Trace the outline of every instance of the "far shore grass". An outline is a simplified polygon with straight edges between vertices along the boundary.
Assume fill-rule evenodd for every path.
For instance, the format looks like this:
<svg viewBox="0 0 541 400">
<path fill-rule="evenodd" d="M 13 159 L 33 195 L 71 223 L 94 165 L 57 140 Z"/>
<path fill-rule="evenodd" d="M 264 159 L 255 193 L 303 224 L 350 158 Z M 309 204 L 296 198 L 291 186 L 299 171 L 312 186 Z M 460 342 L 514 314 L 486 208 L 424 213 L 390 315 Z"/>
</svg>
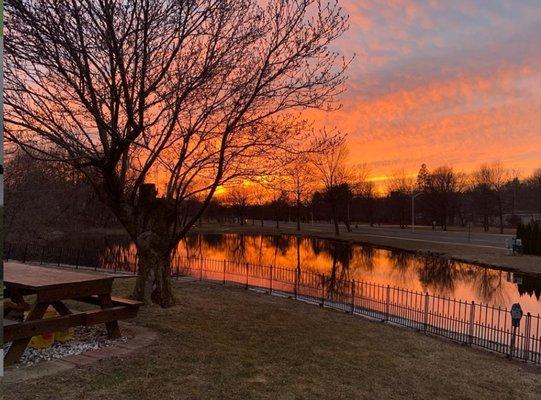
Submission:
<svg viewBox="0 0 541 400">
<path fill-rule="evenodd" d="M 78 400 L 95 399 L 129 400 L 134 399 L 393 399 L 541 399 L 541 368 L 509 360 L 494 354 L 434 338 L 410 330 L 383 324 L 289 299 L 284 299 L 231 286 L 194 282 L 174 282 L 178 305 L 168 309 L 151 306 L 143 307 L 134 322 L 159 331 L 159 339 L 150 346 L 122 359 L 111 359 L 20 385 L 4 385 L 3 393 L 5 400 L 44 399 Z M 115 292 L 123 296 L 130 293 L 134 279 L 116 279 Z"/>
</svg>

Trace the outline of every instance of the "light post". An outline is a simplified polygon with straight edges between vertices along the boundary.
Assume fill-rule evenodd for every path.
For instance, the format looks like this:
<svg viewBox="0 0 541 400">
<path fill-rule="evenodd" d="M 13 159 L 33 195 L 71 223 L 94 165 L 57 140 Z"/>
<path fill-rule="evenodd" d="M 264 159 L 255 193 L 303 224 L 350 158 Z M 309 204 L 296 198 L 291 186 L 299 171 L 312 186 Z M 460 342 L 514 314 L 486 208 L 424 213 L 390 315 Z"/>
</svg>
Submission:
<svg viewBox="0 0 541 400">
<path fill-rule="evenodd" d="M 420 193 L 413 194 L 411 195 L 412 201 L 412 232 L 416 231 L 415 230 L 415 205 L 414 207 L 415 198 L 420 195 L 424 193 L 422 192 L 418 192 Z"/>
</svg>

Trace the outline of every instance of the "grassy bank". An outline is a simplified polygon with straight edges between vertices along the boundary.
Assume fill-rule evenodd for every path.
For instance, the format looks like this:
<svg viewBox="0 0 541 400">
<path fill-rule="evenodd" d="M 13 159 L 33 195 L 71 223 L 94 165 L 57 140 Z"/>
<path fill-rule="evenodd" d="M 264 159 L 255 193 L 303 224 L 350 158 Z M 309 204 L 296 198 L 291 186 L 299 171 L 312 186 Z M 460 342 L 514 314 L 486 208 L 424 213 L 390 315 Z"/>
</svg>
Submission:
<svg viewBox="0 0 541 400">
<path fill-rule="evenodd" d="M 23 385 L 3 386 L 5 400 L 42 399 L 313 399 L 535 399 L 541 398 L 541 374 L 538 368 L 507 360 L 498 356 L 425 336 L 419 333 L 375 322 L 291 300 L 256 293 L 239 288 L 197 283 L 174 283 L 179 305 L 166 310 L 146 306 L 134 322 L 159 330 L 160 338 L 151 347 L 123 359 L 105 360 L 99 364 L 73 370 Z M 133 279 L 123 279 L 116 282 L 115 291 L 124 294 L 130 292 Z"/>
<path fill-rule="evenodd" d="M 509 256 L 505 248 L 498 249 L 466 244 L 457 244 L 429 241 L 369 235 L 354 231 L 350 232 L 342 231 L 339 237 L 335 236 L 331 226 L 326 229 L 322 228 L 318 229 L 311 227 L 309 231 L 297 231 L 295 227 L 282 227 L 278 229 L 274 226 L 262 226 L 248 224 L 243 226 L 235 225 L 206 224 L 201 227 L 194 227 L 193 232 L 212 233 L 277 234 L 304 235 L 326 239 L 341 240 L 354 243 L 367 244 L 390 249 L 399 249 L 422 254 L 435 254 L 439 256 L 459 261 L 477 264 L 483 266 L 494 267 L 541 276 L 541 257 L 529 255 L 515 256 Z"/>
</svg>

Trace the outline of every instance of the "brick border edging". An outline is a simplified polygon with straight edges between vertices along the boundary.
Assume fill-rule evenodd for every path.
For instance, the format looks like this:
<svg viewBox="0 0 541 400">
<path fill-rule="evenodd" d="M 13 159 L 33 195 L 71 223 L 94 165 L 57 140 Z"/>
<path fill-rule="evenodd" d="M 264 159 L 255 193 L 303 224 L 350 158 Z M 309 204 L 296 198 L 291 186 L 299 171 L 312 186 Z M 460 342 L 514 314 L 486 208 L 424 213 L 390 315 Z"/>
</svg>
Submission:
<svg viewBox="0 0 541 400">
<path fill-rule="evenodd" d="M 89 365 L 105 359 L 125 356 L 149 345 L 158 337 L 158 332 L 145 327 L 125 323 L 121 324 L 134 336 L 125 342 L 118 342 L 114 343 L 110 346 L 84 352 L 76 355 L 72 355 L 59 359 L 41 362 L 27 367 L 17 368 L 9 367 L 4 372 L 4 376 L 1 380 L 3 384 L 10 384 L 39 378 L 52 375 L 78 367 Z"/>
</svg>

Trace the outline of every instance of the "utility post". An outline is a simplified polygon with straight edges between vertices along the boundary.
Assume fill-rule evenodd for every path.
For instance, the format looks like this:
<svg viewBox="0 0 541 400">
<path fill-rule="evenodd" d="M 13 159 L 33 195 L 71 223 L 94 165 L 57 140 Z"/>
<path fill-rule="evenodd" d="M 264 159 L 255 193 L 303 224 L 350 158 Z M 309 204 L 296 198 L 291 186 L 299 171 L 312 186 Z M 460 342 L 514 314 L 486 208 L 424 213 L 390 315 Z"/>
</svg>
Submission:
<svg viewBox="0 0 541 400">
<path fill-rule="evenodd" d="M 412 204 L 411 208 L 412 212 L 412 232 L 416 231 L 415 230 L 415 198 L 420 195 L 424 193 L 423 192 L 419 192 L 415 194 L 410 195 L 412 200 L 411 204 Z"/>
</svg>

